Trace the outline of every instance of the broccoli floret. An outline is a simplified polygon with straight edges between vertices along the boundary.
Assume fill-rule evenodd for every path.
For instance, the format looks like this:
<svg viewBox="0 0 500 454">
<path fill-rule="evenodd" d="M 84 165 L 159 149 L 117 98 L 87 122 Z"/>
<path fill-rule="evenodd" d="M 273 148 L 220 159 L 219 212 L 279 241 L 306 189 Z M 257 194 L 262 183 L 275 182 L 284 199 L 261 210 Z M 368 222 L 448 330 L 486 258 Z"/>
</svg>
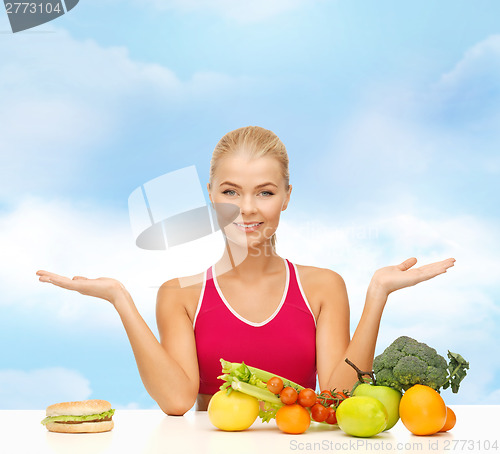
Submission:
<svg viewBox="0 0 500 454">
<path fill-rule="evenodd" d="M 446 368 L 447 364 L 445 364 L 445 368 L 429 366 L 427 373 L 427 379 L 425 384 L 430 387 L 438 392 L 445 382 L 447 382 L 448 374 Z"/>
<path fill-rule="evenodd" d="M 375 357 L 373 361 L 373 370 L 375 374 L 380 371 L 384 369 L 385 363 L 384 359 L 381 354 L 380 356 Z"/>
<path fill-rule="evenodd" d="M 393 369 L 393 374 L 404 390 L 406 390 L 415 384 L 424 384 L 428 366 L 425 362 L 415 356 L 403 356 Z"/>
<path fill-rule="evenodd" d="M 461 380 L 465 375 L 468 364 L 462 357 L 460 362 L 455 361 L 454 367 L 450 368 L 445 358 L 438 354 L 436 350 L 407 336 L 400 336 L 381 354 L 374 358 L 373 367 L 377 384 L 392 387 L 400 391 L 404 391 L 416 384 L 426 385 L 439 392 L 441 388 L 448 388 L 451 378 L 450 371 L 459 368 L 460 374 L 454 373 L 454 392 L 458 391 L 457 375 Z M 453 354 L 456 358 L 460 355 Z"/>
<path fill-rule="evenodd" d="M 390 351 L 384 356 L 380 355 L 374 359 L 374 370 L 376 369 L 375 364 L 376 359 L 381 362 L 376 368 L 382 369 L 386 368 L 389 369 L 393 369 L 399 361 L 399 360 L 405 356 L 405 353 L 396 349 L 393 349 Z"/>
<path fill-rule="evenodd" d="M 383 384 L 390 387 L 394 388 L 398 390 L 400 389 L 400 385 L 399 382 L 394 376 L 391 369 L 382 369 L 377 373 L 376 374 L 377 380 L 377 384 Z"/>
</svg>

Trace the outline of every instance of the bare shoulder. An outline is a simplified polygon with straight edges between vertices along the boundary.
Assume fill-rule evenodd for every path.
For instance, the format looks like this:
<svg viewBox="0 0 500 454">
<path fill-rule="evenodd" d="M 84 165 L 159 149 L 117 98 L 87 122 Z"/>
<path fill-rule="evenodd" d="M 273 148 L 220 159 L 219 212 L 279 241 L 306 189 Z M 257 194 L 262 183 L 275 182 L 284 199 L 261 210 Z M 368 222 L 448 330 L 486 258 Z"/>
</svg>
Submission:
<svg viewBox="0 0 500 454">
<path fill-rule="evenodd" d="M 315 286 L 323 288 L 327 287 L 336 286 L 344 287 L 345 285 L 344 281 L 340 274 L 330 269 L 311 266 L 301 265 L 296 264 L 296 266 L 303 286 Z"/>
<path fill-rule="evenodd" d="M 157 314 L 181 307 L 187 312 L 191 320 L 194 320 L 196 309 L 203 285 L 204 273 L 200 273 L 195 275 L 179 278 L 175 278 L 165 281 L 159 288 L 157 299 Z"/>
<path fill-rule="evenodd" d="M 311 266 L 300 265 L 296 265 L 303 290 L 314 314 L 317 320 L 325 307 L 339 307 L 339 305 L 344 305 L 347 300 L 347 294 L 344 280 L 338 273 L 330 269 Z"/>
</svg>

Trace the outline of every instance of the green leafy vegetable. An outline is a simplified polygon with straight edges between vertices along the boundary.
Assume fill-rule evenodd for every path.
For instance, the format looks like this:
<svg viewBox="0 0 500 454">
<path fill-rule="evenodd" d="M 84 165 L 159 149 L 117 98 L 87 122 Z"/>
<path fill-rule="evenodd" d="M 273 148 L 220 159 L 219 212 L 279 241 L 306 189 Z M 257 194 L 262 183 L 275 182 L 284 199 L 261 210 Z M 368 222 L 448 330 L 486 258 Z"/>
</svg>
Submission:
<svg viewBox="0 0 500 454">
<path fill-rule="evenodd" d="M 459 354 L 448 352 L 449 363 L 431 347 L 407 336 L 401 336 L 385 349 L 383 353 L 374 358 L 373 367 L 377 384 L 393 387 L 399 391 L 404 391 L 416 384 L 426 385 L 439 392 L 441 388 L 445 389 L 451 386 L 452 392 L 457 393 L 460 383 L 466 375 L 466 371 L 469 367 L 469 363 Z"/>
<path fill-rule="evenodd" d="M 66 415 L 47 417 L 40 422 L 44 425 L 50 422 L 56 422 L 77 421 L 82 421 L 80 422 L 90 421 L 98 419 L 104 419 L 110 417 L 112 417 L 115 411 L 114 409 L 110 409 L 110 410 L 99 414 L 80 416 Z"/>
<path fill-rule="evenodd" d="M 469 363 L 459 354 L 448 351 L 449 364 L 448 365 L 448 374 L 446 383 L 443 385 L 443 389 L 446 389 L 451 386 L 452 392 L 457 394 L 461 381 L 466 377 L 466 369 L 469 369 Z"/>
</svg>

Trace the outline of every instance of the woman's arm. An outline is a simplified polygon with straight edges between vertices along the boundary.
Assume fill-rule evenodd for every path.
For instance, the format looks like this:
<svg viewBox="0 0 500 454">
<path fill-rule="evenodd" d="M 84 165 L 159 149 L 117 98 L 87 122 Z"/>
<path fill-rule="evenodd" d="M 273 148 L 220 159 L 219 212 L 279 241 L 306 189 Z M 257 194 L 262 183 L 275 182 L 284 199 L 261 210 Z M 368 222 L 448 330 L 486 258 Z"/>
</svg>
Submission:
<svg viewBox="0 0 500 454">
<path fill-rule="evenodd" d="M 345 389 L 350 390 L 357 380 L 357 375 L 353 368 L 345 362 L 345 358 L 348 358 L 362 370 L 371 370 L 382 312 L 388 297 L 382 293 L 375 292 L 374 289 L 369 287 L 367 294 L 363 311 L 359 322 L 352 339 L 339 359 L 335 359 L 330 366 L 331 374 L 326 380 L 326 385 L 322 389 L 336 389 L 340 391 Z"/>
<path fill-rule="evenodd" d="M 389 294 L 396 290 L 414 285 L 443 273 L 454 264 L 455 260 L 451 258 L 443 261 L 430 264 L 415 269 L 411 269 L 417 262 L 416 258 L 410 258 L 399 265 L 386 267 L 376 271 L 369 285 L 366 297 L 364 309 L 352 339 L 341 356 L 337 354 L 328 361 L 326 352 L 340 350 L 324 341 L 317 343 L 317 349 L 322 352 L 318 357 L 322 359 L 322 364 L 318 363 L 318 373 L 321 389 L 351 389 L 357 379 L 357 375 L 351 366 L 345 363 L 346 356 L 362 370 L 371 370 L 372 366 L 381 317 Z M 345 313 L 345 306 L 348 305 L 344 284 L 337 279 L 336 282 L 331 282 L 329 292 L 332 297 L 327 298 L 323 304 L 317 328 L 320 332 L 316 334 L 319 340 L 327 338 L 320 333 L 328 331 L 332 323 L 337 323 L 335 314 L 340 307 L 340 314 Z M 343 320 L 349 327 L 349 317 L 344 316 Z M 320 370 L 326 371 L 320 376 Z"/>
<path fill-rule="evenodd" d="M 167 415 L 183 415 L 195 404 L 199 386 L 198 366 L 192 326 L 189 318 L 183 306 L 173 298 L 169 298 L 169 291 L 162 286 L 158 293 L 157 312 L 158 318 L 163 320 L 163 324 L 157 323 L 161 333 L 165 339 L 161 345 L 140 315 L 129 293 L 125 290 L 117 296 L 114 303 L 124 326 L 132 348 L 143 384 L 150 395 Z"/>
<path fill-rule="evenodd" d="M 337 381 L 331 382 L 333 369 L 345 359 L 345 354 L 350 342 L 350 312 L 347 291 L 344 281 L 340 275 L 328 269 L 321 269 L 310 282 L 308 289 L 312 300 L 316 300 L 321 304 L 316 326 L 316 358 L 318 378 L 320 390 L 336 388 L 342 390 L 349 387 Z"/>
<path fill-rule="evenodd" d="M 122 321 L 131 345 L 143 383 L 147 391 L 165 413 L 171 415 L 182 415 L 195 404 L 199 384 L 197 359 L 191 322 L 179 299 L 182 295 L 171 290 L 172 286 L 166 283 L 158 291 L 158 314 L 167 319 L 162 325 L 161 331 L 167 340 L 164 344 L 160 344 L 139 313 L 128 291 L 116 280 L 107 278 L 87 279 L 79 276 L 72 279 L 44 271 L 39 271 L 40 281 L 49 282 L 60 287 L 77 291 L 83 294 L 101 298 L 111 302 L 116 309 Z"/>
</svg>

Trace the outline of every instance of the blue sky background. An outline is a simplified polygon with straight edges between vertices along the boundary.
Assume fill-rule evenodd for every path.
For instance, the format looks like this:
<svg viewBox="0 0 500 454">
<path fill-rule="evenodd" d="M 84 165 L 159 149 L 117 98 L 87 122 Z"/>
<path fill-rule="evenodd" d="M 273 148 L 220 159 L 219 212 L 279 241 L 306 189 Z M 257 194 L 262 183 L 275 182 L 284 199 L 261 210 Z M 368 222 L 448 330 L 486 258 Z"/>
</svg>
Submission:
<svg viewBox="0 0 500 454">
<path fill-rule="evenodd" d="M 360 316 L 369 279 L 376 269 L 415 255 L 421 264 L 454 256 L 457 265 L 444 276 L 391 295 L 381 325 L 377 354 L 397 336 L 408 334 L 435 347 L 444 356 L 449 348 L 471 361 L 471 370 L 459 394 L 442 393 L 448 403 L 500 403 L 500 389 L 495 378 L 500 372 L 498 331 L 500 326 L 498 256 L 499 252 L 500 94 L 500 4 L 492 0 L 476 4 L 466 1 L 423 2 L 294 0 L 239 2 L 224 0 L 107 0 L 80 2 L 74 10 L 55 21 L 26 32 L 11 34 L 6 14 L 0 13 L 0 196 L 0 409 L 43 408 L 58 401 L 105 397 L 118 408 L 157 408 L 143 387 L 120 318 L 108 303 L 38 283 L 35 271 L 43 268 L 66 275 L 111 276 L 121 280 L 129 289 L 141 313 L 156 334 L 154 310 L 157 286 L 180 271 L 199 272 L 219 257 L 221 238 L 205 238 L 194 250 L 146 251 L 135 248 L 126 201 L 134 189 L 159 175 L 194 164 L 205 187 L 212 149 L 226 132 L 245 125 L 260 125 L 276 132 L 288 148 L 293 198 L 278 230 L 278 252 L 296 263 L 332 268 L 344 277 L 349 291 L 353 331 Z"/>
</svg>

